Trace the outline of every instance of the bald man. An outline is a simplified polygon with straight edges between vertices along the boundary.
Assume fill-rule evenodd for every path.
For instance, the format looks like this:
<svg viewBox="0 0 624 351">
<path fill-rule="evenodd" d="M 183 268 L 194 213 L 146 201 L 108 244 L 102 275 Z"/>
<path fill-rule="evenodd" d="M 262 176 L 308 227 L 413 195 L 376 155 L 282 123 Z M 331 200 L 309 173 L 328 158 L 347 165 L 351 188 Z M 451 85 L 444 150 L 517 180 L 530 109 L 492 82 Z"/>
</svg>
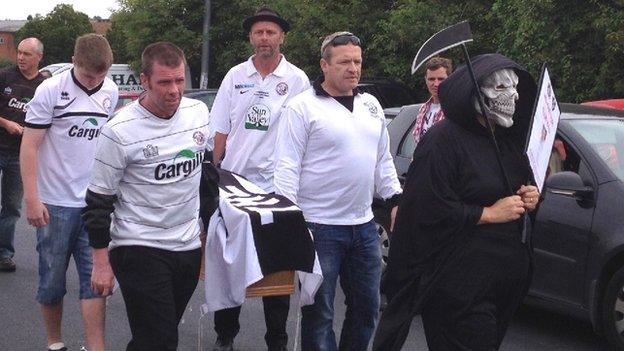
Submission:
<svg viewBox="0 0 624 351">
<path fill-rule="evenodd" d="M 19 218 L 23 193 L 19 161 L 19 152 L 25 120 L 26 106 L 34 94 L 36 88 L 45 78 L 39 73 L 38 68 L 40 62 L 43 57 L 43 44 L 37 38 L 28 38 L 21 41 L 18 46 L 17 61 L 17 66 L 0 71 L 0 166 L 1 188 L 0 195 L 1 199 L 0 222 L 0 272 L 13 272 L 17 269 L 13 259 L 15 251 L 13 246 L 16 220 Z"/>
</svg>

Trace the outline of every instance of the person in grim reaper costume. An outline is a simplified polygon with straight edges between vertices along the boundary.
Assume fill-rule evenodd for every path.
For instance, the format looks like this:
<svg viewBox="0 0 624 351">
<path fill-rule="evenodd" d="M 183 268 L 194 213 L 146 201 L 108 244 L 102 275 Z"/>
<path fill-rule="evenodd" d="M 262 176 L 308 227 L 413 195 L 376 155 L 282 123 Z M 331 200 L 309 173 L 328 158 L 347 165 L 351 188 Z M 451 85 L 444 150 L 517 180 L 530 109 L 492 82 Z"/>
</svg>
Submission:
<svg viewBox="0 0 624 351">
<path fill-rule="evenodd" d="M 530 248 L 521 241 L 525 211 L 534 211 L 540 197 L 536 187 L 527 185 L 532 179 L 532 174 L 524 154 L 524 146 L 537 87 L 529 73 L 515 62 L 499 54 L 488 54 L 475 57 L 472 61 L 476 78 L 482 91 L 500 153 L 500 159 L 507 175 L 501 171 L 491 136 L 477 102 L 477 95 L 466 65 L 453 73 L 440 85 L 439 94 L 442 109 L 448 118 L 430 129 L 416 148 L 408 173 L 391 243 L 388 266 L 382 281 L 382 290 L 390 301 L 381 318 L 374 341 L 373 350 L 400 350 L 407 336 L 412 318 L 421 313 L 429 350 L 498 350 L 513 314 L 526 294 L 530 280 Z"/>
</svg>

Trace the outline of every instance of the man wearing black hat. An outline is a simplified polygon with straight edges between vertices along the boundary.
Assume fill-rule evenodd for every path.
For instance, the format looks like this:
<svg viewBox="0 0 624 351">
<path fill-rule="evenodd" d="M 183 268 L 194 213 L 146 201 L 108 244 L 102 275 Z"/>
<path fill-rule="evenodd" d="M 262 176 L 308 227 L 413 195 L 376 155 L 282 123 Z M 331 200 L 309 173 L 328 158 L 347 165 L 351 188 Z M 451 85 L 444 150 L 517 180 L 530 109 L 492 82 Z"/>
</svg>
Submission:
<svg viewBox="0 0 624 351">
<path fill-rule="evenodd" d="M 283 42 L 285 34 L 290 28 L 290 24 L 276 12 L 267 8 L 262 8 L 253 15 L 244 20 L 243 27 L 247 33 L 255 54 L 246 61 L 233 67 L 224 77 L 214 102 L 211 114 L 211 129 L 215 134 L 214 163 L 229 171 L 242 175 L 266 191 L 273 192 L 274 147 L 277 136 L 277 129 L 283 106 L 294 96 L 309 88 L 309 80 L 304 72 L 287 61 L 280 51 L 280 46 Z M 263 298 L 267 331 L 265 338 L 269 350 L 286 350 L 287 341 L 286 324 L 289 307 L 289 296 Z M 241 306 L 215 312 L 215 329 L 218 335 L 214 350 L 232 350 L 233 339 L 238 333 L 240 326 L 238 322 Z M 225 159 L 221 160 L 226 148 Z"/>
</svg>

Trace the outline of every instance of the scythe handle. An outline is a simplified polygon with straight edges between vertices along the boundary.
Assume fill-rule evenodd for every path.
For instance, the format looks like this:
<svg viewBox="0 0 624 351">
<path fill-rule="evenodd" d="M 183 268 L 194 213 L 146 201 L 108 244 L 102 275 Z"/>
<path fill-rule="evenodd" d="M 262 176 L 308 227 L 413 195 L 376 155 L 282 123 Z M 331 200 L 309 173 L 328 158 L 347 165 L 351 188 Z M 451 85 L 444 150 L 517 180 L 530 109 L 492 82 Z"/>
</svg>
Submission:
<svg viewBox="0 0 624 351">
<path fill-rule="evenodd" d="M 489 132 L 490 138 L 494 147 L 498 165 L 500 169 L 503 176 L 506 187 L 510 196 L 514 194 L 510 184 L 509 178 L 505 169 L 502 162 L 500 151 L 488 114 L 489 114 L 484 105 L 484 100 L 474 73 L 471 61 L 465 44 L 462 44 L 463 53 L 466 60 L 471 79 L 474 85 L 475 89 L 477 93 L 477 99 L 482 112 L 484 113 L 486 126 Z"/>
</svg>

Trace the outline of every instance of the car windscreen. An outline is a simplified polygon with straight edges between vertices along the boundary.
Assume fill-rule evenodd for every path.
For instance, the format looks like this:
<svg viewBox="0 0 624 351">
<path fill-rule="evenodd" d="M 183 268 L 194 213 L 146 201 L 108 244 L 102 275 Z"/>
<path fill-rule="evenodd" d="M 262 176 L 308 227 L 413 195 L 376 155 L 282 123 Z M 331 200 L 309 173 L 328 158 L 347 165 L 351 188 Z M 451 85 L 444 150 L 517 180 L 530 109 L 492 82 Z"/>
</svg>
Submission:
<svg viewBox="0 0 624 351">
<path fill-rule="evenodd" d="M 185 93 L 184 97 L 186 97 L 203 101 L 207 106 L 210 110 L 212 107 L 213 103 L 216 96 L 216 91 L 197 91 L 195 92 Z"/>
<path fill-rule="evenodd" d="M 624 120 L 616 119 L 576 119 L 570 121 L 570 125 L 587 141 L 598 155 L 620 180 L 624 180 Z"/>
</svg>

